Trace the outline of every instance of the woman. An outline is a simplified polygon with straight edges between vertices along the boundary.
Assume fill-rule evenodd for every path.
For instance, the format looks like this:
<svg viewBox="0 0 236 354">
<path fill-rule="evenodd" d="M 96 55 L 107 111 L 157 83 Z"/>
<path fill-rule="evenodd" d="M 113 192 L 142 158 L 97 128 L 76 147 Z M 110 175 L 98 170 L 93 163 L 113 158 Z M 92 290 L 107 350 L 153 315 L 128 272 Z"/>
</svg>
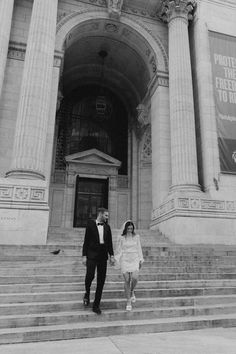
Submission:
<svg viewBox="0 0 236 354">
<path fill-rule="evenodd" d="M 144 262 L 140 240 L 139 235 L 135 234 L 135 228 L 133 222 L 129 220 L 125 222 L 121 236 L 118 236 L 116 254 L 115 258 L 121 269 L 124 279 L 124 287 L 127 300 L 126 310 L 131 312 L 132 308 L 132 302 L 136 301 L 134 290 L 137 284 L 138 280 L 139 271 L 143 262 Z"/>
</svg>

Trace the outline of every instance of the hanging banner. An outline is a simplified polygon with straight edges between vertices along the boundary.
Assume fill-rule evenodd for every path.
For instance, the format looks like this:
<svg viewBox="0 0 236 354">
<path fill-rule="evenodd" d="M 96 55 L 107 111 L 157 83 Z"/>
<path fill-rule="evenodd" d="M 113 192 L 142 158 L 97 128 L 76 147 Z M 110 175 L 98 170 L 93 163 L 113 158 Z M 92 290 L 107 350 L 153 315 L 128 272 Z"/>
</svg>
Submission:
<svg viewBox="0 0 236 354">
<path fill-rule="evenodd" d="M 209 33 L 213 82 L 216 109 L 216 113 L 218 136 L 218 141 L 221 171 L 227 173 L 236 173 L 236 37 L 234 37 L 210 31 Z"/>
</svg>

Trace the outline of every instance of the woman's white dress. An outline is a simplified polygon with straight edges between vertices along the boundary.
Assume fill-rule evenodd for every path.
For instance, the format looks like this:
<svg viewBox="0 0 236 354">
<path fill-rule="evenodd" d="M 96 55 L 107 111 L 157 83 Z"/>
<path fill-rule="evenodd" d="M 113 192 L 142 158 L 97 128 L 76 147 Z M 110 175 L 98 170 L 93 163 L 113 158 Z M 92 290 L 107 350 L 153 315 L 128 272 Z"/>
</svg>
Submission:
<svg viewBox="0 0 236 354">
<path fill-rule="evenodd" d="M 140 240 L 140 236 L 138 235 L 129 236 L 125 235 L 127 236 L 118 236 L 117 242 L 117 246 L 115 258 L 117 263 L 118 263 L 122 273 L 138 271 L 139 269 L 139 263 L 144 261 L 143 256 Z"/>
</svg>

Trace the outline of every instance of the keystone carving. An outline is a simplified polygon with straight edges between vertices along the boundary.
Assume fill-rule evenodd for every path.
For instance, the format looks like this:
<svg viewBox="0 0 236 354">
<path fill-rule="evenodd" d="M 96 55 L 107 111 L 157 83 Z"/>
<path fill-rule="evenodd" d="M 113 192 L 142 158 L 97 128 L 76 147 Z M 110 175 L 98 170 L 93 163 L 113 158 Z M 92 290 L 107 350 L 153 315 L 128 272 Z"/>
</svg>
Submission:
<svg viewBox="0 0 236 354">
<path fill-rule="evenodd" d="M 123 0 L 107 0 L 107 5 L 108 11 L 110 18 L 119 19 L 120 17 L 123 4 Z"/>
</svg>

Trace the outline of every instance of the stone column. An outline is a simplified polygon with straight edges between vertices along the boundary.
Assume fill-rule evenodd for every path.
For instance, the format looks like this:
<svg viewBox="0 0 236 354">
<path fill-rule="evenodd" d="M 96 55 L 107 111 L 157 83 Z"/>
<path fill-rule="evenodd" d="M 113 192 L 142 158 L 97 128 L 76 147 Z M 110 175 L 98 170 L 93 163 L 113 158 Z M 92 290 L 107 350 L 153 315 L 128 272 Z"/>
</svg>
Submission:
<svg viewBox="0 0 236 354">
<path fill-rule="evenodd" d="M 17 178 L 21 178 L 44 179 L 44 165 L 46 141 L 52 82 L 55 40 L 57 13 L 58 0 L 34 0 L 26 52 L 19 103 L 18 107 L 13 155 L 11 170 L 5 175 Z"/>
<path fill-rule="evenodd" d="M 192 191 L 199 190 L 198 177 L 196 143 L 194 109 L 190 53 L 188 31 L 188 20 L 192 18 L 191 13 L 195 4 L 195 0 L 167 0 L 163 2 L 162 17 L 164 21 L 168 22 L 169 30 L 169 81 L 170 103 L 171 150 L 172 180 L 171 190 L 181 190 Z"/>
<path fill-rule="evenodd" d="M 2 95 L 1 94 L 3 83 L 6 64 L 8 49 L 9 41 L 11 26 L 14 1 L 15 0 L 1 0 L 0 3 L 0 96 Z"/>
<path fill-rule="evenodd" d="M 203 178 L 204 190 L 211 193 L 211 195 L 217 194 L 217 186 L 214 184 L 217 183 L 220 170 L 219 155 L 217 131 L 215 115 L 215 106 L 212 79 L 212 74 L 210 52 L 209 37 L 207 25 L 202 19 L 197 18 L 194 23 L 194 38 L 193 42 L 195 58 L 195 68 L 197 81 L 196 83 L 199 99 L 199 114 L 201 134 L 201 143 L 203 152 L 202 156 L 203 170 Z"/>
</svg>

